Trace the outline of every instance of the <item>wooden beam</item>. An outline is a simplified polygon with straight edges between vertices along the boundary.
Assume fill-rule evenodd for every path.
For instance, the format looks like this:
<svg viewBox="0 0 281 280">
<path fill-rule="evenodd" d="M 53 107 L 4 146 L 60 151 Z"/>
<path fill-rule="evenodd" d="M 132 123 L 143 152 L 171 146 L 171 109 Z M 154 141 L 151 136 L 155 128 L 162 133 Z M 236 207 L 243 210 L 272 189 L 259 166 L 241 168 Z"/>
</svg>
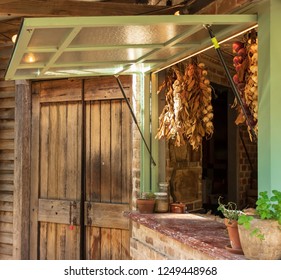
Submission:
<svg viewBox="0 0 281 280">
<path fill-rule="evenodd" d="M 13 225 L 14 223 L 13 259 L 29 259 L 29 222 L 30 218 L 29 214 L 30 196 L 30 140 L 31 118 L 31 96 L 29 83 L 25 81 L 16 81 L 16 90 L 15 99 L 16 103 L 15 112 L 15 163 L 14 186 L 14 202 L 13 206 L 14 214 L 14 218 Z"/>
<path fill-rule="evenodd" d="M 137 4 L 120 3 L 110 2 L 91 2 L 79 1 L 59 0 L 61 1 L 53 0 L 40 1 L 38 0 L 19 0 L 21 1 L 16 1 L 5 3 L 4 4 L 0 2 L 0 15 L 7 16 L 17 16 L 21 17 L 26 16 L 36 17 L 43 16 L 88 16 L 131 15 L 136 15 L 150 13 L 165 7 L 161 6 L 157 6 Z"/>
</svg>

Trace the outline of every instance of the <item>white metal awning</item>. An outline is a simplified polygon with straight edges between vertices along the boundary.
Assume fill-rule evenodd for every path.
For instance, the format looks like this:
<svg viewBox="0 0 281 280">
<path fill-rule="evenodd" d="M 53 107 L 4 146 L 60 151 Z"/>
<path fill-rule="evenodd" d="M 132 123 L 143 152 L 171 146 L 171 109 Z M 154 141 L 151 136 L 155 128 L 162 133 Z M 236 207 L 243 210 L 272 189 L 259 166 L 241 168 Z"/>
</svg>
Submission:
<svg viewBox="0 0 281 280">
<path fill-rule="evenodd" d="M 212 45 L 208 32 L 203 25 L 210 24 L 219 41 L 225 39 L 257 24 L 257 15 L 186 15 L 172 16 L 125 16 L 103 17 L 80 17 L 28 18 L 24 19 L 13 52 L 6 74 L 5 78 L 14 80 L 25 79 L 43 79 L 72 77 L 129 74 L 156 71 Z"/>
</svg>

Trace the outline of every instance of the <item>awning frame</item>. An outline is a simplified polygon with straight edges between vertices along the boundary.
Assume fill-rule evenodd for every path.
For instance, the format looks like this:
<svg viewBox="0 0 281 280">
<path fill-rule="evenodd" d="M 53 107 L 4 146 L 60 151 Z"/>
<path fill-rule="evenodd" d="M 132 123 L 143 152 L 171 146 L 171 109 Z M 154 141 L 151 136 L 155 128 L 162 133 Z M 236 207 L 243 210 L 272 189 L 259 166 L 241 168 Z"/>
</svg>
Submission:
<svg viewBox="0 0 281 280">
<path fill-rule="evenodd" d="M 162 16 L 134 16 L 78 17 L 43 18 L 27 18 L 23 20 L 21 27 L 5 77 L 7 80 L 64 78 L 69 77 L 77 77 L 142 73 L 146 73 L 156 71 L 189 55 L 212 45 L 204 25 L 209 24 L 220 29 L 216 33 L 217 39 L 221 40 L 252 26 L 257 23 L 257 15 L 236 15 L 202 15 Z M 176 30 L 167 40 L 149 43 L 99 44 L 90 44 L 72 45 L 73 40 L 85 30 L 96 30 L 107 27 L 116 31 L 120 27 L 136 30 L 149 28 L 157 30 L 164 30 L 163 34 Z M 99 53 L 121 52 L 126 53 L 142 53 L 132 59 L 124 59 L 114 56 L 114 60 L 80 60 L 65 62 L 60 62 L 60 58 L 71 54 L 83 57 L 92 52 Z M 46 30 L 53 30 L 54 34 L 59 30 L 65 30 L 57 45 L 48 45 L 48 37 L 45 44 L 41 42 L 42 36 L 36 39 L 37 35 Z M 49 54 L 49 58 L 45 61 L 29 63 L 23 60 L 24 56 L 30 53 L 43 56 Z M 172 54 L 162 58 L 156 57 L 165 51 Z M 192 41 L 193 36 L 203 36 L 201 41 Z M 97 67 L 100 71 L 86 71 L 91 67 Z M 112 69 L 106 69 L 109 65 L 113 65 Z M 32 40 L 39 45 L 31 44 Z M 96 38 L 98 42 L 104 38 Z M 50 70 L 58 68 L 57 72 Z M 65 73 L 61 69 L 67 69 Z M 110 38 L 110 33 L 106 35 Z"/>
</svg>

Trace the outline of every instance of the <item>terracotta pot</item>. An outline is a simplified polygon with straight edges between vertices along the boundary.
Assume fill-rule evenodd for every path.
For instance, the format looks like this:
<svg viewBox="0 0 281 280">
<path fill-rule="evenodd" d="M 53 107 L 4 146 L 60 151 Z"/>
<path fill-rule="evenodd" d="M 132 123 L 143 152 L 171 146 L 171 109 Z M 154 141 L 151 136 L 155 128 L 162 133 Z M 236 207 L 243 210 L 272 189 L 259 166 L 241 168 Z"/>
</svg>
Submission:
<svg viewBox="0 0 281 280">
<path fill-rule="evenodd" d="M 154 211 L 155 203 L 155 199 L 137 199 L 137 205 L 139 212 L 144 214 L 153 213 Z"/>
<path fill-rule="evenodd" d="M 249 259 L 264 260 L 277 260 L 281 259 L 281 227 L 278 221 L 273 220 L 269 220 L 253 219 L 251 222 L 251 226 L 250 230 L 245 229 L 243 225 L 238 225 L 239 232 L 241 244 L 245 257 Z M 260 230 L 260 233 L 264 235 L 264 240 L 263 240 L 256 236 L 250 233 L 255 229 Z"/>
<path fill-rule="evenodd" d="M 181 203 L 171 203 L 170 206 L 170 212 L 175 213 L 184 213 L 185 211 L 185 204 Z"/>
<path fill-rule="evenodd" d="M 230 244 L 232 248 L 236 250 L 240 250 L 242 249 L 240 240 L 239 235 L 238 229 L 238 225 L 237 221 L 233 220 L 229 221 L 231 220 L 225 218 L 224 221 L 225 224 L 227 228 L 230 241 Z"/>
</svg>

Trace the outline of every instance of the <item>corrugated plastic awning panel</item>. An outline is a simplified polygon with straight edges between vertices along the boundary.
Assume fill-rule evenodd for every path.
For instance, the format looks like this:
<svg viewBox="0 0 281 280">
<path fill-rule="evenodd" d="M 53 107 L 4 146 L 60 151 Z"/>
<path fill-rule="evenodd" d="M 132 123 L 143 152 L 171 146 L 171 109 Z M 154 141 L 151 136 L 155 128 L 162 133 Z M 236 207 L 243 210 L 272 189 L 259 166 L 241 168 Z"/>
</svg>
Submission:
<svg viewBox="0 0 281 280">
<path fill-rule="evenodd" d="M 128 74 L 154 71 L 177 61 L 210 45 L 211 41 L 208 33 L 203 24 L 210 24 L 218 40 L 222 40 L 256 24 L 257 20 L 257 15 L 184 15 L 180 16 L 130 16 L 98 17 L 72 17 L 50 18 L 27 18 L 23 20 L 21 28 L 6 74 L 6 79 L 43 79 L 67 77 L 111 75 Z"/>
</svg>

